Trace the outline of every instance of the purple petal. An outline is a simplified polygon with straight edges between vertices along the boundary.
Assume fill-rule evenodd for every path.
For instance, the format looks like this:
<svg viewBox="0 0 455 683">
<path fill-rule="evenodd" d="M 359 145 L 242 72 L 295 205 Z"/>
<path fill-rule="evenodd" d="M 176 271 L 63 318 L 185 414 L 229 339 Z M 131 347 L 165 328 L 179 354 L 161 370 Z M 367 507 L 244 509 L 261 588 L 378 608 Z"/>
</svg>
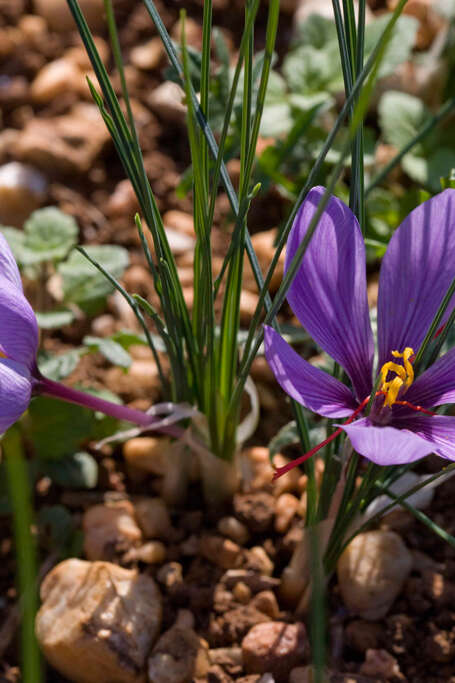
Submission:
<svg viewBox="0 0 455 683">
<path fill-rule="evenodd" d="M 278 382 L 285 392 L 298 402 L 310 410 L 326 417 L 343 417 L 351 415 L 357 405 L 353 395 L 349 388 L 338 380 L 319 369 L 311 365 L 299 356 L 275 330 L 268 326 L 264 326 L 264 341 L 266 358 Z"/>
<path fill-rule="evenodd" d="M 455 190 L 448 189 L 422 204 L 410 213 L 393 235 L 382 263 L 379 284 L 378 307 L 378 329 L 379 367 L 390 359 L 391 350 L 403 351 L 408 345 L 417 351 L 444 296 L 455 275 Z"/>
<path fill-rule="evenodd" d="M 34 362 L 38 346 L 38 328 L 35 315 L 30 305 L 22 293 L 8 280 L 0 276 L 0 350 L 9 358 L 31 368 Z"/>
<path fill-rule="evenodd" d="M 451 460 L 455 460 L 455 417 L 441 415 L 431 416 L 420 415 L 408 419 L 402 422 L 417 435 L 428 442 L 433 452 L 440 456 Z"/>
<path fill-rule="evenodd" d="M 421 375 L 414 382 L 409 388 L 403 398 L 415 405 L 419 405 L 428 408 L 449 403 L 455 403 L 455 349 L 452 349 L 439 359 Z"/>
<path fill-rule="evenodd" d="M 399 429 L 389 426 L 374 426 L 368 418 L 363 418 L 347 426 L 339 425 L 348 435 L 353 447 L 357 452 L 376 464 L 384 466 L 410 463 L 420 459 L 434 451 L 434 447 L 425 439 L 406 429 Z"/>
<path fill-rule="evenodd" d="M 9 246 L 4 236 L 0 233 L 0 277 L 3 277 L 16 287 L 21 293 L 23 290 L 22 283 L 19 271 L 16 262 Z"/>
<path fill-rule="evenodd" d="M 356 217 L 344 203 L 335 197 L 331 197 L 314 233 L 287 296 L 290 305 L 303 326 L 318 344 L 344 368 L 350 377 L 359 400 L 364 398 L 370 393 L 372 384 L 371 375 L 374 345 L 370 325 L 366 290 L 365 247 Z M 306 233 L 308 227 L 325 189 L 319 187 L 312 189 L 300 208 L 293 225 L 287 245 L 286 264 L 287 269 Z"/>
<path fill-rule="evenodd" d="M 23 413 L 27 408 L 29 404 L 31 396 L 31 388 L 30 373 L 27 367 L 21 364 L 8 359 L 0 359 L 0 433 L 5 432 Z"/>
</svg>

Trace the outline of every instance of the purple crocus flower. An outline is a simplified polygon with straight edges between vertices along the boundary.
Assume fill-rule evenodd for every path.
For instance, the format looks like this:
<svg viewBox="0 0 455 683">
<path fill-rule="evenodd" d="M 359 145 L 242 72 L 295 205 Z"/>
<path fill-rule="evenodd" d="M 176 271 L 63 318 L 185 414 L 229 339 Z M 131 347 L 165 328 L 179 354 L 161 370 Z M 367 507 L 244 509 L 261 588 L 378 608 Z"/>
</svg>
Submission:
<svg viewBox="0 0 455 683">
<path fill-rule="evenodd" d="M 455 417 L 434 414 L 430 408 L 455 401 L 455 349 L 451 350 L 414 380 L 412 361 L 455 275 L 455 190 L 449 189 L 422 204 L 410 213 L 393 235 L 381 265 L 378 299 L 378 372 L 380 384 L 369 416 L 362 415 L 373 387 L 373 366 L 374 346 L 367 301 L 365 247 L 357 219 L 347 206 L 337 198 L 331 197 L 323 213 L 287 295 L 288 300 L 297 318 L 319 346 L 341 365 L 351 380 L 352 389 L 328 374 L 305 361 L 271 327 L 265 326 L 265 351 L 268 362 L 279 384 L 291 397 L 311 411 L 330 418 L 350 418 L 338 428 L 346 432 L 355 450 L 373 462 L 382 465 L 410 463 L 432 452 L 455 461 Z M 286 269 L 304 236 L 325 189 L 318 187 L 311 190 L 296 216 L 287 244 Z M 327 442 L 292 462 L 292 466 L 303 461 Z"/>
<path fill-rule="evenodd" d="M 33 395 L 41 394 L 57 398 L 93 409 L 123 420 L 127 420 L 145 427 L 157 429 L 175 436 L 180 436 L 183 429 L 172 425 L 173 419 L 164 420 L 152 415 L 104 400 L 47 379 L 39 372 L 36 362 L 39 335 L 36 317 L 24 294 L 20 275 L 12 253 L 4 237 L 0 233 L 0 420 L 0 434 L 6 431 L 26 410 Z"/>
</svg>

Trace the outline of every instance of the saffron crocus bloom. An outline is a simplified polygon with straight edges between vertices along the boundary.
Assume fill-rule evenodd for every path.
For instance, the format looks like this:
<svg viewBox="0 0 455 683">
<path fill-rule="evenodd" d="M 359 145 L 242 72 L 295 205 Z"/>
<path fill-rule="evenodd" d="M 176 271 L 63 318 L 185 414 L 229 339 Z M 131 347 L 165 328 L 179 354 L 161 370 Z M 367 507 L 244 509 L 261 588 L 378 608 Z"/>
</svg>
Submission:
<svg viewBox="0 0 455 683">
<path fill-rule="evenodd" d="M 103 412 L 116 418 L 133 422 L 142 426 L 164 431 L 174 436 L 181 436 L 182 429 L 171 424 L 176 420 L 170 418 L 162 420 L 158 417 L 122 406 L 76 390 L 46 378 L 39 372 L 36 361 L 38 345 L 38 326 L 34 312 L 24 295 L 20 275 L 12 253 L 4 237 L 0 233 L 0 434 L 6 431 L 22 414 L 26 410 L 33 395 L 41 394 L 57 398 Z"/>
<path fill-rule="evenodd" d="M 288 300 L 297 318 L 319 346 L 341 365 L 349 377 L 353 389 L 305 361 L 270 327 L 265 327 L 265 352 L 269 364 L 283 390 L 309 410 L 329 418 L 348 418 L 339 428 L 345 431 L 357 452 L 379 465 L 411 463 L 432 452 L 455 461 L 455 417 L 434 414 L 431 408 L 455 401 L 455 349 L 451 350 L 415 379 L 412 362 L 455 275 L 455 190 L 448 189 L 417 207 L 403 222 L 393 235 L 381 266 L 378 297 L 378 362 L 379 388 L 369 415 L 363 414 L 373 387 L 373 367 L 374 345 L 367 300 L 365 246 L 356 217 L 341 200 L 331 197 L 321 217 L 288 293 Z M 304 236 L 324 191 L 318 187 L 311 191 L 298 212 L 288 240 L 286 259 L 287 268 Z M 322 445 L 290 464 L 302 462 Z"/>
</svg>

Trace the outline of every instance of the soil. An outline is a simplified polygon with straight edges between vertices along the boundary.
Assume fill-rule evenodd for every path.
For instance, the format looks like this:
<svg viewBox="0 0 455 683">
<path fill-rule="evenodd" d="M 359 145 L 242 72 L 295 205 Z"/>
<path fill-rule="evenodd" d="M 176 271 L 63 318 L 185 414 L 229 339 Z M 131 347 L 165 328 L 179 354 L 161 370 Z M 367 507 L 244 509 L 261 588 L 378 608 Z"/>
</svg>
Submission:
<svg viewBox="0 0 455 683">
<path fill-rule="evenodd" d="M 245 670 L 238 654 L 243 639 L 255 624 L 271 622 L 297 623 L 292 609 L 280 602 L 278 579 L 302 533 L 302 519 L 294 513 L 284 531 L 275 529 L 275 496 L 270 485 L 257 492 L 237 495 L 230 506 L 214 511 L 201 507 L 202 493 L 195 483 L 184 508 L 171 508 L 172 533 L 166 544 L 166 565 L 177 562 L 182 568 L 183 581 L 167 580 L 162 566 L 133 561 L 125 563 L 156 578 L 164 598 L 162 633 L 171 627 L 184 609 L 191 613 L 196 633 L 206 640 L 213 655 L 206 679 L 212 683 L 259 681 L 261 676 Z M 389 681 L 416 683 L 455 683 L 455 549 L 441 540 L 403 511 L 391 516 L 383 523 L 399 533 L 414 556 L 413 570 L 402 592 L 385 618 L 370 623 L 351 616 L 341 602 L 335 578 L 329 586 L 329 663 L 337 681 Z M 119 184 L 125 177 L 111 142 L 103 141 L 87 166 L 74 160 L 74 167 L 39 157 L 38 167 L 50 182 L 44 205 L 56 205 L 75 216 L 80 228 L 80 243 L 93 244 L 115 243 L 129 248 L 131 264 L 124 277 L 125 286 L 157 303 L 132 218 L 137 206 L 131 192 Z M 0 135 L 0 163 L 31 160 L 13 144 L 8 144 L 7 131 L 17 131 L 21 137 L 32 121 L 45 122 L 69 114 L 79 102 L 89 102 L 89 92 L 74 88 L 44 102 L 32 97 L 31 84 L 46 63 L 56 60 L 81 43 L 75 31 L 57 32 L 47 29 L 35 38 L 24 22 L 25 16 L 34 16 L 32 0 L 0 0 L 0 104 L 4 131 Z M 129 65 L 128 78 L 136 107 L 147 172 L 161 212 L 174 222 L 179 231 L 191 217 L 191 200 L 178 198 L 175 189 L 190 160 L 184 126 L 150 110 L 149 95 L 162 81 L 163 59 L 154 69 L 142 70 Z M 109 500 L 153 495 L 155 476 L 131 477 L 120 448 L 105 447 L 99 455 L 100 475 L 96 491 L 68 491 L 43 478 L 36 482 L 35 507 L 60 504 L 68 510 L 76 527 L 80 526 L 82 514 L 92 505 Z M 1 516 L 0 521 L 0 681 L 19 681 L 17 593 L 14 586 L 15 562 L 9 517 Z M 144 409 L 160 396 L 156 384 L 146 389 L 93 354 L 84 358 L 69 380 L 112 389 L 128 404 Z M 292 416 L 264 361 L 258 358 L 252 375 L 260 387 L 261 423 L 251 445 L 264 446 Z M 87 331 L 108 334 L 133 324 L 114 296 L 102 315 L 45 335 L 43 347 L 55 354 L 80 344 Z M 135 0 L 114 1 L 119 22 L 121 45 L 127 61 L 132 49 L 156 35 L 143 3 Z M 273 192 L 256 200 L 249 225 L 253 233 L 275 228 L 290 207 Z M 427 514 L 449 533 L 455 535 L 454 478 L 440 487 Z M 214 24 L 221 27 L 234 49 L 242 21 L 242 2 L 231 3 L 215 2 Z M 216 256 L 222 260 L 229 239 L 230 219 L 227 197 L 220 192 L 215 217 L 213 245 Z M 232 516 L 248 528 L 248 540 L 228 547 L 218 528 L 220 518 Z M 60 559 L 42 528 L 39 539 L 42 577 Z M 158 1 L 158 8 L 169 31 L 175 30 L 181 3 Z M 292 16 L 283 12 L 278 47 L 280 55 L 290 40 Z M 258 49 L 264 44 L 266 8 L 262 7 L 256 35 Z M 200 23 L 203 3 L 185 3 L 189 16 Z M 182 273 L 191 266 L 191 254 L 185 253 L 176 259 Z M 62 676 L 48 667 L 46 681 L 64 683 Z M 441 465 L 429 459 L 422 467 L 425 472 Z M 113 547 L 111 560 L 122 563 L 122 555 Z M 246 324 L 250 316 L 251 305 L 241 312 Z M 290 492 L 300 496 L 297 482 Z M 193 42 L 197 45 L 199 32 L 195 29 Z M 91 127 L 86 125 L 86 136 L 91 136 Z M 255 302 L 254 287 L 248 292 Z"/>
</svg>

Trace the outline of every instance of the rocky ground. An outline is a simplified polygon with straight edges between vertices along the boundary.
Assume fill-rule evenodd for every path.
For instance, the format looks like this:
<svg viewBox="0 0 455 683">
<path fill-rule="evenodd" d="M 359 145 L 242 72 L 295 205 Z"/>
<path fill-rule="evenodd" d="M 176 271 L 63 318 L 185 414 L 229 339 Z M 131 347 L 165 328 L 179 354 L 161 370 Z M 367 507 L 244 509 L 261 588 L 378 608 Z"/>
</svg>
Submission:
<svg viewBox="0 0 455 683">
<path fill-rule="evenodd" d="M 69 491 L 43 477 L 36 482 L 36 506 L 61 505 L 68 511 L 75 529 L 83 530 L 82 559 L 63 559 L 42 527 L 39 538 L 42 607 L 37 620 L 37 634 L 50 664 L 45 681 L 83 681 L 180 683 L 184 681 L 290 683 L 311 682 L 308 626 L 282 587 L 280 578 L 300 540 L 306 507 L 306 477 L 297 470 L 272 485 L 267 443 L 291 416 L 263 358 L 256 359 L 252 373 L 261 401 L 261 422 L 256 435 L 241 456 L 245 476 L 241 489 L 224 509 L 209 510 L 203 505 L 196 463 L 191 464 L 189 493 L 184 506 L 173 498 L 168 464 L 172 447 L 167 439 L 139 435 L 120 447 L 104 446 L 98 456 L 101 471 L 95 491 Z M 117 243 L 129 248 L 131 263 L 122 280 L 126 288 L 155 301 L 152 279 L 147 271 L 132 218 L 138 206 L 84 81 L 91 68 L 62 0 L 0 0 L 0 104 L 3 126 L 0 135 L 0 223 L 19 226 L 34 208 L 54 204 L 77 218 L 82 244 Z M 404 511 L 395 511 L 346 554 L 329 588 L 330 681 L 437 683 L 455 682 L 455 552 Z M 190 199 L 178 199 L 174 191 L 189 160 L 182 105 L 162 83 L 164 53 L 141 1 L 119 0 L 115 3 L 128 81 L 147 171 L 167 228 L 173 230 L 171 241 L 188 302 L 192 295 L 192 250 L 194 234 Z M 69 380 L 111 389 L 131 405 L 144 409 L 159 398 L 159 382 L 151 353 L 143 347 L 132 348 L 133 364 L 127 375 L 96 354 L 84 357 Z M 15 563 L 9 517 L 0 517 L 0 635 L 1 681 L 20 681 L 17 648 L 18 598 L 14 586 Z M 44 336 L 45 349 L 59 353 L 79 344 L 86 333 L 105 336 L 136 323 L 121 299 L 112 295 L 104 313 Z M 264 270 L 271 257 L 276 226 L 288 210 L 284 201 L 272 192 L 256 201 L 251 220 L 254 246 Z M 451 534 L 455 534 L 454 479 L 441 486 L 426 513 Z M 216 208 L 214 234 L 215 268 L 219 267 L 228 241 L 229 209 L 226 197 L 220 193 Z M 242 12 L 225 12 L 233 3 L 215 1 L 215 20 L 234 49 Z M 101 54 L 108 63 L 110 52 L 101 18 L 101 0 L 81 0 L 93 27 Z M 252 274 L 247 272 L 241 306 L 242 321 L 248 324 L 257 300 Z M 200 46 L 201 3 L 185 3 L 191 15 L 187 25 L 192 45 Z M 156 3 L 171 34 L 178 37 L 179 2 Z M 290 38 L 292 14 L 283 12 L 278 49 L 284 50 Z M 265 23 L 260 20 L 257 34 L 259 47 Z M 441 464 L 428 460 L 425 471 L 432 471 Z M 285 456 L 277 454 L 275 464 L 282 464 Z M 238 165 L 229 162 L 234 179 Z"/>
</svg>

